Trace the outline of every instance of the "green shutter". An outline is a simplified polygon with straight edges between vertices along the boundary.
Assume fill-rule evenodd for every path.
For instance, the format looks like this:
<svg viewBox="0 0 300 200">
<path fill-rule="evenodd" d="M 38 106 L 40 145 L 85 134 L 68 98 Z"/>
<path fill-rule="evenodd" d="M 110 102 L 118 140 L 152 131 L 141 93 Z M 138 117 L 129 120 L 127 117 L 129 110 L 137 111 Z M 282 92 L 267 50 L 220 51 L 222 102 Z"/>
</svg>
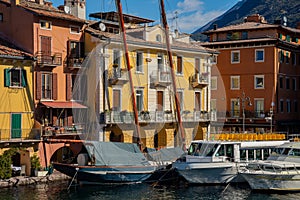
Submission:
<svg viewBox="0 0 300 200">
<path fill-rule="evenodd" d="M 21 114 L 12 114 L 11 119 L 11 138 L 21 138 Z"/>
<path fill-rule="evenodd" d="M 27 86 L 27 79 L 26 70 L 22 69 L 21 79 L 22 83 L 22 86 L 25 87 Z"/>
<path fill-rule="evenodd" d="M 10 85 L 10 79 L 11 81 L 10 74 L 10 69 L 8 68 L 6 69 L 4 69 L 4 85 L 5 87 L 9 87 Z"/>
<path fill-rule="evenodd" d="M 286 41 L 290 42 L 290 36 L 288 34 L 286 37 Z"/>
<path fill-rule="evenodd" d="M 282 38 L 282 34 L 280 32 L 279 37 L 281 40 Z"/>
</svg>

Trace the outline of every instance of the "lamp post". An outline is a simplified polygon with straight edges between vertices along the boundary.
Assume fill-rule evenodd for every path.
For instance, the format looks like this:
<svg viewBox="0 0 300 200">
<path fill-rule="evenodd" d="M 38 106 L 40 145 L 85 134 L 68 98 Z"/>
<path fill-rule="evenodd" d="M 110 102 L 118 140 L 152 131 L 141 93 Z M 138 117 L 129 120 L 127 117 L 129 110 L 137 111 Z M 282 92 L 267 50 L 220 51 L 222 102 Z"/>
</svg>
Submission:
<svg viewBox="0 0 300 200">
<path fill-rule="evenodd" d="M 270 116 L 270 133 L 272 133 L 272 124 L 273 112 L 273 108 L 275 104 L 274 103 L 274 102 L 271 103 Z"/>
<path fill-rule="evenodd" d="M 248 103 L 248 106 L 252 106 L 250 99 L 250 97 L 246 96 L 244 91 L 243 90 L 242 97 L 238 97 L 238 105 L 239 105 L 241 101 L 242 107 L 242 115 L 243 119 L 242 123 L 243 127 L 243 133 L 245 133 L 245 105 L 246 107 L 245 103 Z"/>
</svg>

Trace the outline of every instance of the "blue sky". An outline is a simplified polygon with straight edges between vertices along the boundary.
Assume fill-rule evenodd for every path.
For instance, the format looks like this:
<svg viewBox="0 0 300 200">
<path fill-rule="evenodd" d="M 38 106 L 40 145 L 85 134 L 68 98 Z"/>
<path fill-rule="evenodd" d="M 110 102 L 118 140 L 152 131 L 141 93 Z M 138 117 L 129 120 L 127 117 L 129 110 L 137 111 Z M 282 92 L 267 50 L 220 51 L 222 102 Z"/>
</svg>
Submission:
<svg viewBox="0 0 300 200">
<path fill-rule="evenodd" d="M 165 0 L 165 6 L 169 27 L 172 29 L 177 28 L 181 32 L 190 33 L 194 31 L 204 25 L 211 20 L 220 15 L 226 11 L 234 5 L 241 0 Z M 121 0 L 123 8 L 123 12 L 127 14 L 136 15 L 140 17 L 147 18 L 154 20 L 158 23 L 160 22 L 159 5 L 160 0 Z M 87 13 L 101 12 L 114 11 L 115 9 L 115 0 L 86 0 L 87 4 Z M 64 0 L 52 0 L 54 6 L 63 5 Z M 177 19 L 175 14 L 177 10 Z"/>
</svg>

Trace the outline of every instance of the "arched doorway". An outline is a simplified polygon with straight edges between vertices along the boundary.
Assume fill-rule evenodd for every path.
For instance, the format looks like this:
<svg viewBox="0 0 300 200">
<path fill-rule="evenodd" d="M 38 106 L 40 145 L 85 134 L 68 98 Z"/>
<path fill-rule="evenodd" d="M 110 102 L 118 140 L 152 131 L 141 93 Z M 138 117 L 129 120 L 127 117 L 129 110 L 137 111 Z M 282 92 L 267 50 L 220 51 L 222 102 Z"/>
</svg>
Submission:
<svg viewBox="0 0 300 200">
<path fill-rule="evenodd" d="M 109 136 L 109 141 L 114 142 L 124 142 L 124 137 L 123 133 L 116 133 L 113 131 L 112 130 Z"/>
</svg>

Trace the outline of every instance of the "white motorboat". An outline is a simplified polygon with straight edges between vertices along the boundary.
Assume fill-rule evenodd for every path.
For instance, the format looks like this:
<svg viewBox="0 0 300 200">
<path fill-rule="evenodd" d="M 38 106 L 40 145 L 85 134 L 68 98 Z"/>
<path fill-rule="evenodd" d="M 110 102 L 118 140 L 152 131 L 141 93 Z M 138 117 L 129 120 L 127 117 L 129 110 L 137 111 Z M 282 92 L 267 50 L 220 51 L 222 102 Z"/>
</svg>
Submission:
<svg viewBox="0 0 300 200">
<path fill-rule="evenodd" d="M 192 142 L 188 150 L 188 154 L 174 162 L 172 165 L 187 182 L 191 184 L 226 184 L 230 182 L 246 182 L 242 177 L 238 176 L 238 169 L 245 167 L 246 163 L 255 161 L 256 160 L 266 160 L 274 147 L 281 145 L 287 141 L 247 141 L 243 142 L 239 141 L 205 141 L 199 140 Z"/>
<path fill-rule="evenodd" d="M 240 170 L 240 174 L 244 177 L 249 184 L 252 190 L 257 190 L 280 191 L 300 191 L 300 142 L 292 142 L 290 143 L 284 144 L 275 149 L 275 150 L 270 156 L 267 160 L 250 163 L 244 169 Z"/>
</svg>

